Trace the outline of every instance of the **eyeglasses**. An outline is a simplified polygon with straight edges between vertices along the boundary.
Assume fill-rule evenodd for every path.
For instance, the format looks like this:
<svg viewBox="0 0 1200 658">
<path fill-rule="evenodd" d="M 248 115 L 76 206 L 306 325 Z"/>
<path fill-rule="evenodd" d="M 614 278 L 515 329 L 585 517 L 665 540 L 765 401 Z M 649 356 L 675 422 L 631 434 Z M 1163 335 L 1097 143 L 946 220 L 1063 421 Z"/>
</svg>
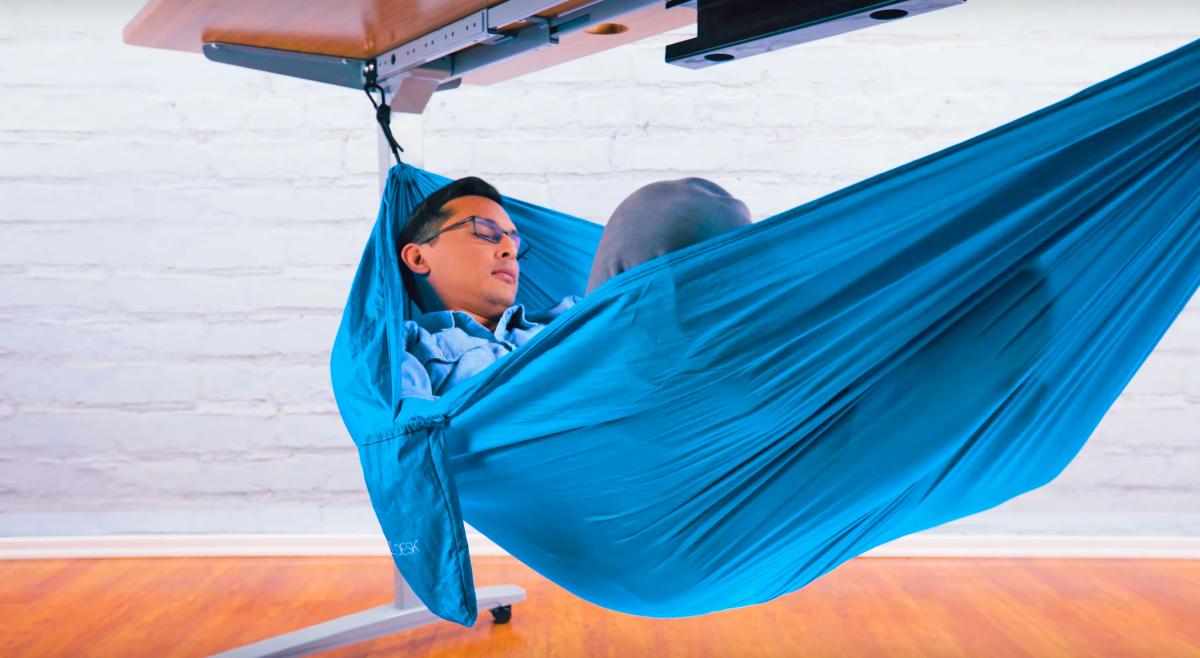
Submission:
<svg viewBox="0 0 1200 658">
<path fill-rule="evenodd" d="M 501 240 L 503 235 L 508 235 L 512 240 L 517 250 L 516 260 L 523 260 L 533 248 L 526 243 L 522 252 L 523 241 L 515 229 L 510 232 L 502 229 L 493 219 L 472 215 L 458 222 L 442 228 L 425 239 L 417 242 L 419 244 L 427 243 L 442 233 L 459 227 L 469 222 L 472 223 L 472 230 L 476 236 L 497 245 Z"/>
</svg>

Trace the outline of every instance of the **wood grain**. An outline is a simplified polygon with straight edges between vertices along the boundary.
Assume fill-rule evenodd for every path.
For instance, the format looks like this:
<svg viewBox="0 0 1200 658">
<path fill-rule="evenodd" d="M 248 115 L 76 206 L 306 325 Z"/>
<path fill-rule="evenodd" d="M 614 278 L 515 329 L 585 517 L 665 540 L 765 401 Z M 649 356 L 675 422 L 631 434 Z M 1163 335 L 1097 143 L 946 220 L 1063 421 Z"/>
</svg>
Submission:
<svg viewBox="0 0 1200 658">
<path fill-rule="evenodd" d="M 124 42 L 135 45 L 200 53 L 203 43 L 215 41 L 358 59 L 369 59 L 479 10 L 499 4 L 504 0 L 308 0 L 302 3 L 282 0 L 150 0 L 123 28 Z M 463 84 L 491 84 L 694 23 L 696 11 L 682 6 L 666 11 L 660 2 L 618 17 L 627 30 L 609 35 L 578 31 L 562 37 L 558 43 L 464 75 Z M 566 0 L 537 15 L 551 18 L 590 0 Z M 529 25 L 525 20 L 503 27 L 508 30 Z"/>
<path fill-rule="evenodd" d="M 801 589 L 767 603 L 682 619 L 643 618 L 604 609 L 576 597 L 509 557 L 476 557 L 473 562 L 477 586 L 513 582 L 527 589 L 527 600 L 514 606 L 511 623 L 495 626 L 486 610 L 471 629 L 446 622 L 322 653 L 326 657 L 407 656 L 716 657 L 733 656 L 1069 656 L 1177 658 L 1200 655 L 1200 562 L 1183 560 L 859 558 Z M 288 558 L 89 559 L 0 562 L 0 656 L 201 656 L 391 601 L 391 558 Z"/>
<path fill-rule="evenodd" d="M 499 5 L 502 0 L 310 0 L 301 3 L 278 0 L 245 0 L 238 2 L 223 0 L 150 0 L 123 29 L 126 44 L 200 52 L 203 42 L 216 41 L 346 57 L 367 58 L 489 6 Z"/>
</svg>

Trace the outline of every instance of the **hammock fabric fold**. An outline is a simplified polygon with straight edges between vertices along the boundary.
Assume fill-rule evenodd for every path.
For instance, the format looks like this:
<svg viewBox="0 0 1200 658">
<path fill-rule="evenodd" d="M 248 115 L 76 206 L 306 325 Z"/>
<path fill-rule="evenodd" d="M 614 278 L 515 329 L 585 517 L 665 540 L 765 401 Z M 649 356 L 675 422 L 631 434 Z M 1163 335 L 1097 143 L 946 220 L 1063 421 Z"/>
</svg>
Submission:
<svg viewBox="0 0 1200 658">
<path fill-rule="evenodd" d="M 592 603 L 639 616 L 681 617 L 761 603 L 796 590 L 874 546 L 991 508 L 1052 481 L 1074 457 L 1200 284 L 1200 47 L 1199 40 L 1003 127 L 773 217 L 641 264 L 609 280 L 560 315 L 528 343 L 437 399 L 398 397 L 404 321 L 414 317 L 394 243 L 411 208 L 449 179 L 404 164 L 393 167 L 336 336 L 330 363 L 334 397 L 359 453 L 370 498 L 398 568 L 427 607 L 445 619 L 472 626 L 477 613 L 464 521 L 545 577 Z M 547 308 L 566 295 L 582 295 L 603 226 L 506 196 L 504 208 L 535 249 L 523 265 L 517 301 L 532 309 Z"/>
</svg>

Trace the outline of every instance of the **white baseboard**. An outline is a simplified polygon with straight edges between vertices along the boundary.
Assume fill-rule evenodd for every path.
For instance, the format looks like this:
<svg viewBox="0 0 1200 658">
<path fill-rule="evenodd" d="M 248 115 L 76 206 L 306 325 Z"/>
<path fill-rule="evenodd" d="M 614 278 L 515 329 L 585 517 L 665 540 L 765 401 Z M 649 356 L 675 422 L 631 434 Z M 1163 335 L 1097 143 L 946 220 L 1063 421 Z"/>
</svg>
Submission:
<svg viewBox="0 0 1200 658">
<path fill-rule="evenodd" d="M 312 556 L 383 556 L 389 554 L 382 534 L 214 534 L 176 535 L 156 534 L 152 535 L 110 535 L 19 537 L 0 537 L 0 559 L 111 558 L 124 557 Z M 945 535 L 927 534 L 905 537 L 868 551 L 863 557 L 1055 557 L 1078 558 L 1163 558 L 1200 559 L 1200 537 L 1141 536 L 971 535 Z M 509 554 L 478 532 L 468 532 L 470 554 L 476 556 L 503 556 Z"/>
</svg>

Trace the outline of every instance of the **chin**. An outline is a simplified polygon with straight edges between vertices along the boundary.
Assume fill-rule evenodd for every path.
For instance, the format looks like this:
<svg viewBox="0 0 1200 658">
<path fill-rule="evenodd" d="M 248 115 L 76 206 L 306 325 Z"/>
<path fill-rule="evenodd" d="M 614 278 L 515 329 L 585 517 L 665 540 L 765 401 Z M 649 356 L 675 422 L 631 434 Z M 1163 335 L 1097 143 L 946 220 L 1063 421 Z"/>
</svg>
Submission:
<svg viewBox="0 0 1200 658">
<path fill-rule="evenodd" d="M 516 287 L 506 287 L 499 291 L 493 296 L 493 300 L 501 304 L 506 308 L 514 304 L 517 294 Z"/>
</svg>

